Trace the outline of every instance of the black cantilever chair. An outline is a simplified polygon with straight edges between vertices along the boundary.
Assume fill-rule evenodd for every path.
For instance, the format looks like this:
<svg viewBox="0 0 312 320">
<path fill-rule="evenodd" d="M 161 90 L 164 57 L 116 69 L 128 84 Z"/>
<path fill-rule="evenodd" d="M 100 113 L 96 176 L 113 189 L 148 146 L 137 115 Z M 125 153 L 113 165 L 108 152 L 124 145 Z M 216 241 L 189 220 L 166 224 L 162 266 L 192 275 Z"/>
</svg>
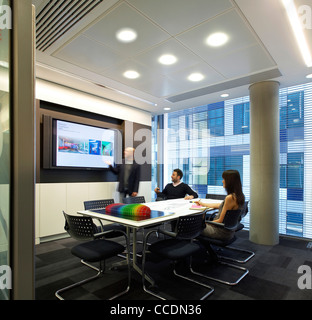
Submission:
<svg viewBox="0 0 312 320">
<path fill-rule="evenodd" d="M 206 194 L 206 199 L 223 200 L 225 199 L 226 195 L 218 194 Z M 214 209 L 209 211 L 209 214 L 206 215 L 206 221 L 213 220 L 215 216 L 218 212 L 218 209 Z"/>
<path fill-rule="evenodd" d="M 186 258 L 191 258 L 191 256 L 201 250 L 200 246 L 192 241 L 202 232 L 204 225 L 204 211 L 193 215 L 183 216 L 179 217 L 176 227 L 175 232 L 172 232 L 160 229 L 157 231 L 170 237 L 169 239 L 161 240 L 154 243 L 148 247 L 148 251 L 164 258 L 174 261 L 174 275 L 202 286 L 209 289 L 209 290 L 200 300 L 207 298 L 214 290 L 212 287 L 180 274 L 178 274 L 175 267 L 177 262 Z M 147 246 L 147 241 L 150 235 L 157 230 L 152 230 L 147 233 L 144 239 L 142 267 L 142 278 L 144 291 L 160 299 L 165 300 L 165 298 L 149 289 L 145 285 L 145 277 Z"/>
<path fill-rule="evenodd" d="M 244 249 L 236 246 L 232 246 L 228 245 L 226 246 L 222 245 L 224 246 L 218 248 L 217 253 L 218 257 L 227 260 L 239 263 L 245 263 L 255 256 L 255 253 L 249 250 Z M 236 233 L 244 228 L 244 226 L 241 222 L 242 218 L 245 217 L 248 212 L 248 201 L 245 201 L 244 207 L 241 213 L 239 220 L 239 222 L 235 231 Z M 232 240 L 235 242 L 236 238 Z"/>
<path fill-rule="evenodd" d="M 205 268 L 205 273 L 195 271 L 193 267 L 191 269 L 194 274 L 202 276 L 207 278 L 213 280 L 229 285 L 235 285 L 239 283 L 249 272 L 249 270 L 245 268 L 231 264 L 222 261 L 223 256 L 218 256 L 218 251 L 213 249 L 213 246 L 222 247 L 226 247 L 236 241 L 235 233 L 232 238 L 228 240 L 222 240 L 208 237 L 201 235 L 197 238 L 209 254 L 213 261 L 212 269 L 218 268 L 218 265 L 224 265 L 229 268 L 236 269 L 235 276 L 235 280 L 232 274 L 231 276 L 225 280 L 222 274 L 221 278 L 212 275 L 206 270 L 209 268 Z M 212 221 L 205 221 L 220 228 L 235 232 L 239 223 L 241 214 L 241 210 L 228 210 L 224 218 L 223 223 L 219 223 Z M 239 276 L 237 276 L 237 272 L 239 269 Z"/>
<path fill-rule="evenodd" d="M 226 195 L 212 194 L 206 194 L 206 199 L 210 199 L 223 200 L 225 199 Z"/>
<path fill-rule="evenodd" d="M 71 249 L 71 253 L 86 262 L 99 262 L 99 269 L 93 268 L 98 271 L 96 275 L 58 290 L 55 294 L 58 299 L 64 300 L 61 293 L 90 281 L 98 278 L 104 274 L 105 268 L 105 260 L 116 256 L 125 250 L 124 246 L 116 242 L 102 238 L 108 232 L 97 233 L 97 228 L 90 217 L 76 216 L 72 216 L 67 214 L 63 211 L 66 223 L 65 227 L 70 236 L 83 242 L 75 246 Z M 129 257 L 127 254 L 128 270 L 128 283 L 126 289 L 109 298 L 108 300 L 114 299 L 128 292 L 130 288 L 131 274 L 131 270 L 129 261 Z M 126 240 L 127 253 L 129 251 L 129 243 L 127 235 L 124 233 Z"/>
<path fill-rule="evenodd" d="M 123 203 L 126 204 L 132 204 L 136 203 L 138 204 L 145 203 L 145 197 L 143 196 L 137 196 L 135 197 L 127 197 L 123 198 Z"/>
<path fill-rule="evenodd" d="M 232 250 L 230 251 L 235 251 L 239 253 L 241 257 L 236 256 L 231 257 L 223 255 L 222 257 L 225 259 L 240 263 L 245 263 L 255 256 L 255 253 L 252 251 L 236 247 L 229 246 L 226 248 Z M 244 228 L 244 224 L 240 221 L 247 215 L 248 211 L 248 205 L 249 201 L 245 201 L 244 208 L 242 211 L 239 221 L 239 223 L 235 231 L 236 233 Z"/>
<path fill-rule="evenodd" d="M 108 233 L 107 232 L 106 238 L 114 238 L 124 235 L 122 234 L 126 232 L 126 227 L 117 223 L 108 224 L 104 225 L 102 224 L 101 220 L 99 220 L 100 224 L 98 232 L 111 231 L 113 231 Z M 89 210 L 104 209 L 107 205 L 112 204 L 114 203 L 114 199 L 102 199 L 100 200 L 96 200 L 84 201 L 84 208 L 85 210 Z"/>
</svg>

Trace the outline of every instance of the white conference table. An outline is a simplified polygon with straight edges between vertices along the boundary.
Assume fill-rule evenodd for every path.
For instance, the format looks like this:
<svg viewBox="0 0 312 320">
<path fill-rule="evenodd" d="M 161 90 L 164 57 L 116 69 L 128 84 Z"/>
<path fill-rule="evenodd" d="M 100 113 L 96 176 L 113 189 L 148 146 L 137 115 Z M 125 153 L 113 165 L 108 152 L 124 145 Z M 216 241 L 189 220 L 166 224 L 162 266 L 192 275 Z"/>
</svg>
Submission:
<svg viewBox="0 0 312 320">
<path fill-rule="evenodd" d="M 197 209 L 190 209 L 193 204 L 190 200 L 178 199 L 173 200 L 169 200 L 145 203 L 142 203 L 147 206 L 152 210 L 152 214 L 150 218 L 146 218 L 143 220 L 134 220 L 135 218 L 128 216 L 120 217 L 88 210 L 78 211 L 77 213 L 82 215 L 115 223 L 118 223 L 127 227 L 127 234 L 130 235 L 130 228 L 133 230 L 133 256 L 132 265 L 134 269 L 142 275 L 142 272 L 140 268 L 137 264 L 137 230 L 159 224 L 178 219 L 181 216 L 189 215 L 206 210 L 210 208 L 204 207 Z M 201 199 L 202 202 L 211 203 L 221 203 L 221 200 L 209 199 Z M 152 284 L 154 284 L 154 280 L 147 276 L 147 280 Z"/>
</svg>

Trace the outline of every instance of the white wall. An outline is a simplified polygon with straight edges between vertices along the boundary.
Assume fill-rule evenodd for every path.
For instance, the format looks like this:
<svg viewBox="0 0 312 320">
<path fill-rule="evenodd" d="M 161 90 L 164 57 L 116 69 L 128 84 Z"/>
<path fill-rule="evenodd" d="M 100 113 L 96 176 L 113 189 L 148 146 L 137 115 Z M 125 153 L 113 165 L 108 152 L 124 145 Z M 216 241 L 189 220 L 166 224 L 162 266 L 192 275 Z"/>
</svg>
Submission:
<svg viewBox="0 0 312 320">
<path fill-rule="evenodd" d="M 65 235 L 64 226 L 65 222 L 62 210 L 71 215 L 76 215 L 78 211 L 84 210 L 83 201 L 103 199 L 113 199 L 117 202 L 119 202 L 119 194 L 117 191 L 118 182 L 100 182 L 98 183 L 63 183 L 53 184 L 49 183 L 36 185 L 36 201 L 35 230 L 36 242 L 37 244 L 45 240 L 59 237 Z M 140 183 L 138 195 L 145 197 L 146 203 L 151 201 L 151 181 L 144 181 Z"/>
<path fill-rule="evenodd" d="M 81 92 L 76 90 L 42 80 L 38 79 L 36 82 L 36 99 L 43 100 L 57 104 L 77 109 L 95 113 L 133 122 L 150 126 L 151 124 L 151 114 L 148 112 L 134 108 L 128 107 L 124 105 L 100 98 L 100 97 Z"/>
<path fill-rule="evenodd" d="M 35 217 L 36 243 L 64 235 L 64 218 L 62 213 L 63 209 L 67 214 L 75 214 L 80 210 L 84 209 L 83 202 L 88 200 L 107 199 L 115 198 L 115 202 L 119 202 L 119 193 L 116 191 L 118 182 L 100 182 L 98 183 L 76 183 L 36 184 L 36 206 Z M 151 115 L 147 112 L 132 108 L 97 97 L 92 95 L 68 88 L 42 80 L 37 80 L 36 85 L 36 99 L 43 100 L 73 108 L 83 110 L 116 118 L 151 126 Z M 144 182 L 140 182 L 139 195 L 145 197 L 146 202 L 151 201 L 151 181 Z"/>
</svg>

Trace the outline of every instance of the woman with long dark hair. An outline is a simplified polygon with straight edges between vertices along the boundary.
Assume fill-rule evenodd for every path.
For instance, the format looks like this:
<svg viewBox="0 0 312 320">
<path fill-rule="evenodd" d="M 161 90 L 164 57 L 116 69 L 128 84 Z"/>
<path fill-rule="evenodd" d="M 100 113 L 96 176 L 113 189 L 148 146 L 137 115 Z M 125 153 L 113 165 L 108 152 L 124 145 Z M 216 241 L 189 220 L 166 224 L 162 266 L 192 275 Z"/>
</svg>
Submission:
<svg viewBox="0 0 312 320">
<path fill-rule="evenodd" d="M 222 179 L 223 186 L 227 192 L 225 199 L 221 204 L 211 203 L 206 203 L 199 200 L 196 203 L 201 206 L 219 209 L 218 213 L 215 217 L 213 221 L 215 222 L 222 223 L 226 213 L 229 210 L 233 210 L 244 209 L 245 201 L 245 197 L 242 190 L 242 185 L 240 175 L 237 170 L 225 170 L 222 175 L 223 181 Z M 224 240 L 231 239 L 235 231 L 230 231 L 211 224 L 206 224 L 206 228 L 203 230 L 202 235 L 215 238 Z"/>
</svg>

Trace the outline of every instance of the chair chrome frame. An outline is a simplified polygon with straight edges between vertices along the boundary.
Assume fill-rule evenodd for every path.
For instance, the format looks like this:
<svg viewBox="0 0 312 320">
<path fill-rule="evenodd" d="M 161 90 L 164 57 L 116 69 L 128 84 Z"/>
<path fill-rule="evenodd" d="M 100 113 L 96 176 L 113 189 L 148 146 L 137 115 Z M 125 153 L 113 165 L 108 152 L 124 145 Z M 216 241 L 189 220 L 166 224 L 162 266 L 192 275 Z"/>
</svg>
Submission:
<svg viewBox="0 0 312 320">
<path fill-rule="evenodd" d="M 235 270 L 240 270 L 243 272 L 241 276 L 239 277 L 234 281 L 230 281 L 224 280 L 207 275 L 209 274 L 204 274 L 194 270 L 192 265 L 190 269 L 192 273 L 196 275 L 201 276 L 210 280 L 217 281 L 217 282 L 232 286 L 237 285 L 249 272 L 250 271 L 246 268 L 232 264 L 219 260 L 217 260 L 219 264 L 224 265 L 230 268 L 237 269 Z"/>
<path fill-rule="evenodd" d="M 148 243 L 148 239 L 152 233 L 157 232 L 157 230 L 151 230 L 145 235 L 143 245 L 142 271 L 142 276 L 143 290 L 147 293 L 157 298 L 163 300 L 167 299 L 162 296 L 152 291 L 145 286 L 145 275 L 147 274 L 145 270 L 147 247 Z M 204 300 L 214 292 L 214 288 L 208 285 L 186 276 L 178 273 L 176 269 L 176 261 L 174 261 L 174 267 L 173 272 L 175 276 L 199 285 L 209 289 L 207 293 L 200 298 L 200 300 Z M 158 229 L 158 232 L 170 237 L 174 239 L 179 237 L 179 232 L 173 232 L 161 229 Z M 197 233 L 190 237 L 186 238 L 182 238 L 181 240 L 188 240 L 193 243 L 193 239 L 197 237 L 200 232 L 201 232 L 202 228 L 200 228 Z M 184 219 L 191 216 L 184 216 L 179 218 L 176 228 L 176 231 L 179 227 L 179 223 L 183 223 Z M 194 215 L 203 217 L 203 212 Z M 189 268 L 191 268 L 191 263 L 192 257 L 190 257 L 190 261 Z M 163 239 L 158 242 L 164 241 Z"/>
<path fill-rule="evenodd" d="M 251 251 L 236 247 L 230 246 L 225 247 L 229 250 L 233 250 L 234 251 L 243 253 L 247 254 L 247 255 L 245 259 L 241 258 L 232 258 L 225 255 L 221 254 L 223 250 L 221 249 L 217 251 L 218 256 L 226 260 L 243 264 L 247 262 L 256 255 L 255 254 L 253 251 Z M 249 201 L 245 201 L 244 210 L 241 215 L 239 220 L 240 220 L 246 216 L 248 212 L 248 205 Z M 236 233 L 244 228 L 244 226 L 240 221 L 235 231 Z"/>
<path fill-rule="evenodd" d="M 225 248 L 231 250 L 248 254 L 248 256 L 244 259 L 232 258 L 225 255 L 220 254 L 222 251 L 222 249 L 218 250 L 217 253 L 218 257 L 227 260 L 243 264 L 247 262 L 256 255 L 255 254 L 255 253 L 251 251 L 244 249 L 239 248 L 230 246 L 228 246 Z"/>
<path fill-rule="evenodd" d="M 233 260 L 236 262 L 241 263 L 245 263 L 255 256 L 255 252 L 248 250 L 235 247 L 227 247 L 230 249 L 245 253 L 249 254 L 246 259 L 241 260 L 239 259 L 232 259 L 233 262 Z M 241 214 L 241 219 L 245 217 L 249 211 L 248 208 L 249 201 L 245 201 L 245 209 L 242 215 Z M 244 225 L 240 222 L 236 230 L 236 233 L 244 228 Z"/>
<path fill-rule="evenodd" d="M 228 267 L 233 269 L 240 270 L 244 273 L 234 281 L 229 281 L 218 278 L 213 277 L 208 274 L 204 274 L 194 270 L 194 269 L 191 265 L 191 272 L 196 275 L 204 277 L 208 279 L 216 281 L 224 284 L 233 286 L 238 284 L 250 271 L 246 268 L 225 262 L 220 259 L 226 258 L 219 255 L 213 249 L 211 245 L 214 245 L 226 247 L 237 239 L 235 236 L 229 241 L 224 241 L 211 239 L 204 236 L 199 236 L 198 239 L 203 245 L 210 256 L 213 260 L 214 263 L 224 265 Z M 240 215 L 240 210 L 228 210 L 224 219 L 224 223 L 217 223 L 213 221 L 207 222 L 223 228 L 234 231 L 236 230 Z M 230 214 L 235 213 L 234 221 L 229 221 Z M 217 245 L 219 241 L 222 245 Z"/>
<path fill-rule="evenodd" d="M 101 277 L 104 274 L 105 270 L 105 261 L 101 261 L 99 261 L 99 268 L 95 267 L 83 260 L 81 260 L 82 263 L 91 268 L 97 271 L 97 274 L 95 275 L 80 281 L 73 284 L 60 289 L 55 292 L 55 296 L 60 300 L 66 300 L 60 294 L 73 288 L 77 287 Z M 129 240 L 127 235 L 125 232 L 118 230 L 120 232 L 125 236 L 126 242 L 126 248 L 127 254 L 126 256 L 128 268 L 128 280 L 126 289 L 114 295 L 107 299 L 108 300 L 112 300 L 125 294 L 130 290 L 131 278 L 131 268 L 129 258 Z M 93 240 L 89 240 L 92 241 L 96 241 L 96 239 L 103 238 L 103 236 L 113 231 L 104 231 L 106 232 L 97 233 L 93 234 Z M 63 211 L 64 216 L 66 220 L 67 221 L 66 215 L 67 217 L 68 215 Z M 77 217 L 79 218 L 88 219 L 85 217 Z M 92 222 L 92 220 L 90 217 L 90 222 Z M 103 268 L 102 266 L 102 262 L 103 262 Z"/>
</svg>

